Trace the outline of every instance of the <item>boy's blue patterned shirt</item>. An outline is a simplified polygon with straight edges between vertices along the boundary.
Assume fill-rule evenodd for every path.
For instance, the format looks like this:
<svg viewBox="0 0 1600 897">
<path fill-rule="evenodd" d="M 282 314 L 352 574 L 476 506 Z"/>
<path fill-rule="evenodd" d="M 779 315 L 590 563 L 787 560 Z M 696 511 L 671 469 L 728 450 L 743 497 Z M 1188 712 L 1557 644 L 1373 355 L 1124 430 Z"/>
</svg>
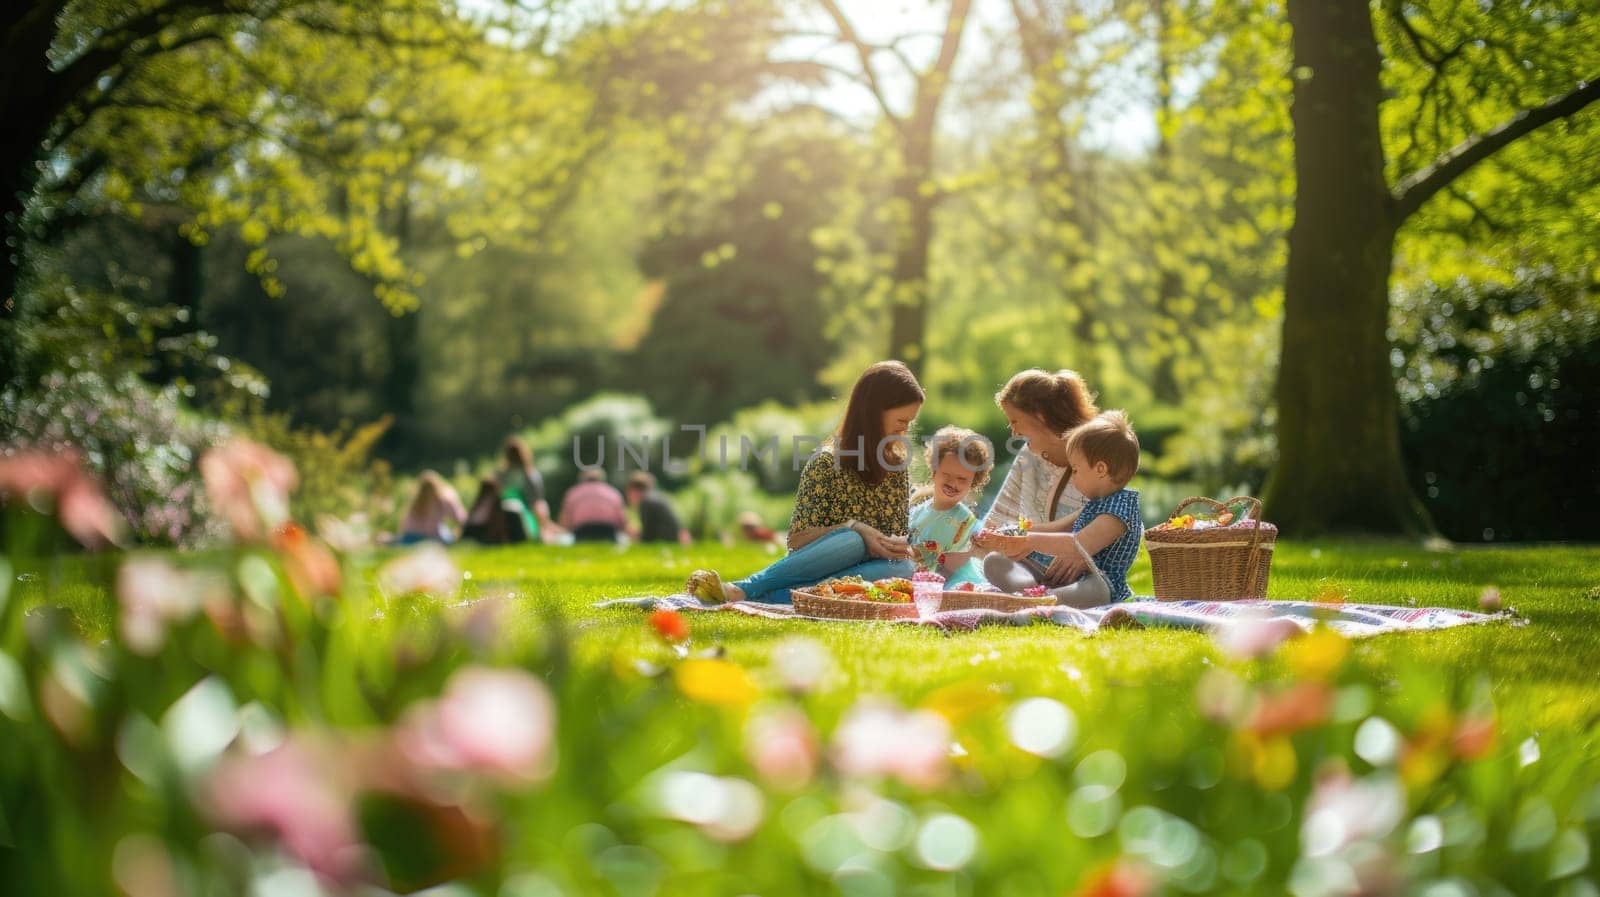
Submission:
<svg viewBox="0 0 1600 897">
<path fill-rule="evenodd" d="M 1072 533 L 1079 533 L 1099 516 L 1108 514 L 1122 521 L 1126 528 L 1125 533 L 1092 557 L 1107 581 L 1114 601 L 1121 601 L 1133 596 L 1127 581 L 1127 573 L 1137 556 L 1143 530 L 1141 509 L 1138 490 L 1124 488 L 1107 496 L 1088 500 L 1079 513 L 1072 529 Z"/>
</svg>

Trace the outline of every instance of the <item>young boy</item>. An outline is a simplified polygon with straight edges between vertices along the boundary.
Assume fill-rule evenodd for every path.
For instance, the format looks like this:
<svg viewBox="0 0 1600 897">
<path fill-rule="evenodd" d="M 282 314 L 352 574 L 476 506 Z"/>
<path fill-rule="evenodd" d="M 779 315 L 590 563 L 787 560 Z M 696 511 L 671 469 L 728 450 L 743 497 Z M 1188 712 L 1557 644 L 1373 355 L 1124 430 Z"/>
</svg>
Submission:
<svg viewBox="0 0 1600 897">
<path fill-rule="evenodd" d="M 1138 492 L 1125 487 L 1138 469 L 1140 451 L 1137 436 L 1123 411 L 1108 411 L 1071 430 L 1067 439 L 1068 481 L 1089 500 L 1075 516 L 1038 526 L 1023 535 L 980 534 L 973 542 L 980 548 L 993 550 L 984 558 L 984 571 L 989 582 L 1008 593 L 1018 594 L 1045 581 L 1066 583 L 1050 590 L 1059 604 L 1079 608 L 1093 607 L 1131 598 L 1125 575 L 1137 555 L 1143 529 Z M 1047 569 L 1028 559 L 1033 552 L 1054 556 Z"/>
<path fill-rule="evenodd" d="M 971 430 L 944 426 L 931 437 L 926 448 L 926 459 L 932 474 L 932 486 L 918 492 L 918 498 L 931 489 L 931 496 L 913 505 L 910 510 L 910 542 L 920 569 L 939 573 L 946 578 L 946 589 L 964 583 L 981 583 L 984 575 L 970 552 L 970 539 L 977 527 L 977 517 L 965 503 L 969 495 L 981 491 L 993 467 L 992 449 L 988 441 Z"/>
</svg>

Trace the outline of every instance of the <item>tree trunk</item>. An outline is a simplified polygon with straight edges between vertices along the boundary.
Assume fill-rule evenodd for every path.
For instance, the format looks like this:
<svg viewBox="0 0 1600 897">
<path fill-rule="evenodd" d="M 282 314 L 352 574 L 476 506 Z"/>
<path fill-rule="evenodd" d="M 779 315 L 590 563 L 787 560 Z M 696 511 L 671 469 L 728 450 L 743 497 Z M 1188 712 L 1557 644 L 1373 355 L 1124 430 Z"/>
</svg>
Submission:
<svg viewBox="0 0 1600 897">
<path fill-rule="evenodd" d="M 1267 515 L 1289 533 L 1303 537 L 1331 532 L 1364 532 L 1421 536 L 1434 532 L 1428 515 L 1406 481 L 1400 447 L 1398 399 L 1389 360 L 1388 287 L 1398 220 L 1391 205 L 1379 128 L 1380 58 L 1366 0 L 1289 0 L 1296 74 L 1292 115 L 1295 134 L 1297 191 L 1294 223 L 1290 232 L 1281 361 L 1277 389 L 1279 458 L 1265 489 Z"/>
<path fill-rule="evenodd" d="M 420 428 L 417 416 L 417 393 L 421 382 L 422 366 L 420 308 L 392 314 L 386 321 L 385 334 L 389 360 L 388 373 L 382 384 L 380 395 L 385 413 L 392 415 L 394 423 L 385 433 L 381 446 L 387 454 L 403 456 L 408 452 L 415 452 Z M 410 197 L 402 197 L 396 212 L 394 230 L 400 253 L 405 254 L 411 247 L 413 222 Z M 406 175 L 408 183 L 412 173 L 408 171 Z"/>
<path fill-rule="evenodd" d="M 1157 96 L 1156 123 L 1157 143 L 1154 150 L 1155 176 L 1160 183 L 1173 184 L 1173 147 L 1168 135 L 1168 125 L 1175 112 L 1173 102 L 1177 67 L 1171 48 L 1172 24 L 1168 0 L 1158 0 L 1153 6 L 1156 22 L 1155 48 L 1157 57 Z M 1183 388 L 1177 376 L 1177 349 L 1169 344 L 1156 347 L 1156 359 L 1150 382 L 1153 397 L 1159 402 L 1171 405 L 1181 404 L 1183 397 Z M 1176 318 L 1175 307 L 1183 292 L 1180 276 L 1167 265 L 1161 265 L 1156 306 L 1161 316 Z M 1176 240 L 1177 235 L 1165 227 L 1157 231 L 1156 240 Z M 1189 327 L 1182 327 L 1181 333 L 1189 333 Z"/>
<path fill-rule="evenodd" d="M 179 232 L 174 232 L 169 237 L 170 278 L 167 291 L 171 305 L 186 312 L 186 317 L 174 323 L 168 332 L 172 336 L 186 336 L 202 330 L 200 317 L 205 284 L 204 249 Z M 162 377 L 164 382 L 180 377 L 193 383 L 203 375 L 203 366 L 184 355 L 179 355 Z"/>
<path fill-rule="evenodd" d="M 56 76 L 50 67 L 47 52 L 56 32 L 56 17 L 64 3 L 60 0 L 16 5 L 0 15 L 0 115 L 9 136 L 0 141 L 0 257 L 0 385 L 8 384 L 17 373 L 14 322 L 19 310 L 16 293 L 22 279 L 25 236 L 21 228 L 27 200 L 37 180 L 40 151 L 61 108 L 54 94 Z"/>
<path fill-rule="evenodd" d="M 896 186 L 896 199 L 906 207 L 909 219 L 902 227 L 896 249 L 893 273 L 894 285 L 890 303 L 891 309 L 889 358 L 903 360 L 919 377 L 924 371 L 923 364 L 929 289 L 927 270 L 932 231 L 933 198 L 920 193 L 919 186 L 927 171 L 922 168 L 908 172 Z"/>
</svg>

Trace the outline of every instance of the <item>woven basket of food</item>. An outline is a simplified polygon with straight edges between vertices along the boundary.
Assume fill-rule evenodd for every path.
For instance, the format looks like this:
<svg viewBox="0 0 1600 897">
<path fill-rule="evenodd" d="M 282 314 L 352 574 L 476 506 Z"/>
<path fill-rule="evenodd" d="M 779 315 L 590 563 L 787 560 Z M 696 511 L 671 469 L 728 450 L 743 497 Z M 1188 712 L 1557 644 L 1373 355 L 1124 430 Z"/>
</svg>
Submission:
<svg viewBox="0 0 1600 897">
<path fill-rule="evenodd" d="M 1261 504 L 1256 498 L 1241 496 L 1223 502 L 1198 496 L 1182 502 L 1167 521 L 1144 532 L 1144 539 L 1151 559 L 1154 594 L 1158 600 L 1217 600 L 1264 599 L 1278 528 L 1260 520 Z"/>
<path fill-rule="evenodd" d="M 843 577 L 825 581 L 811 588 L 791 590 L 791 600 L 797 612 L 806 616 L 855 620 L 887 620 L 915 618 L 919 615 L 912 600 L 911 581 L 901 578 L 887 579 L 870 582 L 858 577 Z"/>
</svg>

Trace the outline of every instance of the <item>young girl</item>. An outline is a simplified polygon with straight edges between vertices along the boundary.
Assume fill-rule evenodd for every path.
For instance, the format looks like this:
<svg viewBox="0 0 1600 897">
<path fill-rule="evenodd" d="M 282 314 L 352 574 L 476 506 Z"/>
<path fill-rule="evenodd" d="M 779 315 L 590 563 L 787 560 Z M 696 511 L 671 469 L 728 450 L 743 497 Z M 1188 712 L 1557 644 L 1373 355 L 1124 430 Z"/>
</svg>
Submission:
<svg viewBox="0 0 1600 897">
<path fill-rule="evenodd" d="M 706 603 L 747 600 L 769 603 L 790 603 L 790 588 L 808 586 L 836 576 L 855 575 L 867 579 L 910 576 L 916 569 L 907 540 L 910 490 L 904 440 L 926 397 L 911 371 L 900 361 L 885 361 L 872 365 L 860 376 L 851 392 L 842 422 L 831 441 L 809 459 L 802 474 L 788 533 L 788 555 L 742 580 L 725 583 L 714 570 L 699 570 L 690 576 L 684 590 Z"/>
<path fill-rule="evenodd" d="M 936 431 L 926 447 L 926 459 L 932 475 L 932 485 L 919 491 L 910 512 L 910 544 L 916 553 L 919 568 L 944 575 L 947 588 L 984 581 L 983 571 L 970 550 L 970 540 L 977 527 L 977 518 L 965 502 L 970 495 L 981 492 L 993 467 L 993 451 L 989 441 L 970 430 L 948 426 Z"/>
<path fill-rule="evenodd" d="M 1132 597 L 1125 576 L 1137 554 L 1143 528 L 1138 491 L 1125 488 L 1138 469 L 1140 454 L 1138 439 L 1125 415 L 1119 411 L 1104 412 L 1067 434 L 1067 457 L 1070 482 L 1087 498 L 1083 508 L 1072 517 L 1050 522 L 1021 536 L 981 534 L 973 539 L 980 548 L 994 550 L 984 558 L 984 572 L 990 583 L 1011 594 L 1046 583 L 1062 583 L 1051 590 L 1059 604 L 1079 608 L 1099 606 Z M 1029 557 L 1037 553 L 1048 556 L 1049 566 L 1042 568 Z"/>
</svg>

